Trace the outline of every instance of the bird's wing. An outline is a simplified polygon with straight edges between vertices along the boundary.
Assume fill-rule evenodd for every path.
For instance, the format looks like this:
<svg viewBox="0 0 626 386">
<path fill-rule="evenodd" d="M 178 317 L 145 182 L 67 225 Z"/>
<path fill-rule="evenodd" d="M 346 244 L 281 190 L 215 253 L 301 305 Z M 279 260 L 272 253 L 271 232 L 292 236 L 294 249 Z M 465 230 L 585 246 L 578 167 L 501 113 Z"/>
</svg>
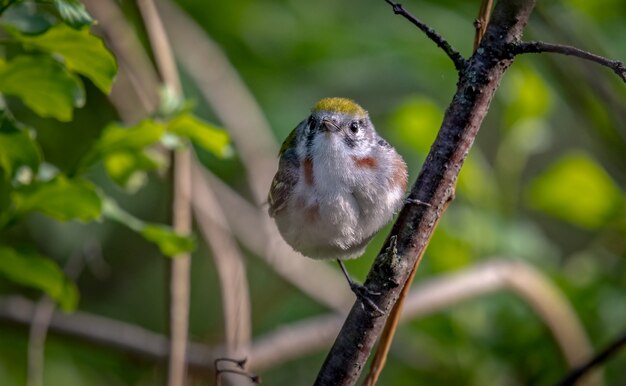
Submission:
<svg viewBox="0 0 626 386">
<path fill-rule="evenodd" d="M 299 172 L 300 164 L 294 148 L 282 151 L 279 163 L 279 168 L 272 182 L 268 196 L 269 210 L 270 216 L 274 217 L 276 213 L 283 209 L 286 205 L 299 179 Z"/>
</svg>

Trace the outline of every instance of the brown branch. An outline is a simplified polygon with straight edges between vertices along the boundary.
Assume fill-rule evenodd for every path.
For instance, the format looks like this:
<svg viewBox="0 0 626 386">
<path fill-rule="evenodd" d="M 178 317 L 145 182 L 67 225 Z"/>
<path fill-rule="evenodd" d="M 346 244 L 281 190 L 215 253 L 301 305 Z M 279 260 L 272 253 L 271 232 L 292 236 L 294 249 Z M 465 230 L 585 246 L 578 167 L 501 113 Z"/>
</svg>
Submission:
<svg viewBox="0 0 626 386">
<path fill-rule="evenodd" d="M 566 297 L 540 272 L 520 261 L 497 259 L 457 272 L 426 280 L 413 289 L 407 298 L 401 321 L 412 320 L 436 313 L 477 297 L 503 290 L 509 290 L 532 309 L 548 328 L 569 366 L 578 366 L 593 354 L 592 348 L 581 324 Z M 166 359 L 168 354 L 168 340 L 166 336 L 151 332 L 135 325 L 78 311 L 72 314 L 55 312 L 51 319 L 50 332 L 79 339 L 105 347 L 110 347 L 149 360 L 161 361 Z M 341 327 L 343 317 L 337 314 L 328 314 L 277 327 L 274 331 L 256 338 L 251 346 L 249 366 L 256 371 L 270 368 L 302 356 L 322 350 L 330 344 Z M 16 296 L 0 298 L 0 320 L 26 325 L 30 323 L 36 305 L 32 302 Z M 213 368 L 213 359 L 225 354 L 222 349 L 198 343 L 190 342 L 186 358 L 188 365 L 193 369 L 210 372 Z"/>
<path fill-rule="evenodd" d="M 192 193 L 192 204 L 194 208 L 194 215 L 205 240 L 210 247 L 217 270 L 220 283 L 225 333 L 226 356 L 233 358 L 238 357 L 248 358 L 251 333 L 251 314 L 249 292 L 245 266 L 243 257 L 235 240 L 226 222 L 224 213 L 218 202 L 211 186 L 207 183 L 200 184 L 194 183 Z M 193 180 L 196 181 L 203 177 L 202 171 L 203 166 L 195 159 L 192 165 Z M 211 212 L 211 216 L 205 214 Z"/>
<path fill-rule="evenodd" d="M 412 282 L 417 271 L 418 264 L 415 264 L 412 269 L 408 277 L 405 285 L 400 293 L 397 301 L 390 313 L 383 329 L 375 355 L 370 366 L 370 370 L 362 386 L 374 386 L 376 383 L 386 363 L 387 356 L 391 346 L 400 318 L 403 307 Z M 442 214 L 446 209 L 451 200 L 448 200 L 441 210 Z M 423 205 L 427 205 L 418 200 L 414 200 Z M 439 219 L 437 219 L 434 226 L 436 226 Z"/>
<path fill-rule="evenodd" d="M 477 19 L 474 21 L 475 31 L 474 45 L 473 47 L 475 51 L 477 49 L 486 31 L 490 18 L 493 4 L 493 0 L 482 0 L 481 5 Z"/>
<path fill-rule="evenodd" d="M 168 386 L 181 386 L 185 385 L 186 369 L 186 363 L 185 359 L 188 335 L 190 281 L 191 253 L 181 253 L 175 257 L 171 264 L 170 287 L 170 330 L 171 335 L 170 356 L 168 371 Z M 173 54 L 162 22 L 153 0 L 138 0 L 137 3 L 146 28 L 161 80 L 178 97 L 182 97 L 182 89 Z M 187 235 L 191 233 L 192 220 L 191 199 L 191 152 L 188 147 L 174 152 L 172 156 L 173 166 L 173 185 L 172 224 L 175 231 L 180 234 Z"/>
<path fill-rule="evenodd" d="M 428 38 L 432 40 L 435 44 L 445 52 L 452 61 L 456 69 L 459 73 L 463 71 L 467 64 L 467 62 L 459 52 L 455 50 L 450 43 L 446 40 L 432 28 L 428 26 L 409 12 L 400 4 L 390 0 L 384 0 L 392 6 L 394 14 L 400 15 L 402 16 L 416 26 L 426 34 Z"/>
<path fill-rule="evenodd" d="M 173 44 L 173 48 L 180 60 L 180 64 L 188 74 L 223 126 L 227 128 L 237 150 L 237 155 L 245 166 L 247 182 L 251 189 L 255 204 L 259 206 L 266 202 L 269 187 L 277 166 L 278 147 L 269 124 L 257 102 L 223 51 L 197 22 L 172 2 L 160 0 L 157 4 L 161 12 L 168 34 Z"/>
<path fill-rule="evenodd" d="M 535 4 L 534 0 L 506 0 L 497 3 L 482 44 L 485 49 L 476 51 L 461 71 L 457 92 L 445 114 L 442 126 L 409 196 L 415 202 L 424 202 L 429 205 L 415 204 L 405 205 L 372 268 L 365 283 L 366 287 L 372 291 L 382 293 L 377 298 L 377 305 L 388 313 L 396 302 L 411 273 L 420 260 L 448 201 L 453 198 L 456 180 L 463 162 L 469 151 L 495 92 L 504 73 L 513 60 L 508 48 L 512 43 L 520 40 L 522 31 Z M 386 316 L 377 318 L 365 309 L 357 302 L 352 308 L 317 377 L 315 385 L 355 385 L 375 342 L 384 326 Z M 391 240 L 396 240 L 397 247 L 392 249 Z"/>
<path fill-rule="evenodd" d="M 56 303 L 49 296 L 44 294 L 34 307 L 32 319 L 29 332 L 27 370 L 27 386 L 40 386 L 44 384 L 43 380 L 45 349 L 45 343 L 47 338 L 50 322 L 56 308 Z M 80 252 L 71 254 L 64 268 L 64 272 L 68 278 L 75 280 L 83 270 L 84 264 L 88 259 L 90 254 L 99 253 L 99 246 L 92 243 L 86 243 Z"/>
<path fill-rule="evenodd" d="M 575 368 L 560 381 L 556 386 L 568 386 L 575 385 L 581 378 L 586 377 L 593 368 L 605 362 L 615 355 L 626 346 L 626 333 L 624 333 L 581 366 Z"/>
<path fill-rule="evenodd" d="M 522 42 L 514 44 L 512 50 L 515 55 L 527 53 L 545 53 L 543 52 L 555 53 L 577 57 L 594 62 L 609 68 L 613 71 L 626 83 L 626 67 L 623 62 L 616 60 L 612 60 L 592 53 L 572 46 L 533 41 L 531 42 Z"/>
<path fill-rule="evenodd" d="M 115 0 L 82 0 L 89 12 L 99 22 L 91 28 L 104 38 L 108 47 L 114 52 L 118 65 L 118 73 L 109 97 L 123 120 L 128 123 L 135 123 L 143 119 L 158 107 L 158 92 L 159 82 L 157 74 L 139 40 L 135 31 L 123 14 Z"/>
</svg>

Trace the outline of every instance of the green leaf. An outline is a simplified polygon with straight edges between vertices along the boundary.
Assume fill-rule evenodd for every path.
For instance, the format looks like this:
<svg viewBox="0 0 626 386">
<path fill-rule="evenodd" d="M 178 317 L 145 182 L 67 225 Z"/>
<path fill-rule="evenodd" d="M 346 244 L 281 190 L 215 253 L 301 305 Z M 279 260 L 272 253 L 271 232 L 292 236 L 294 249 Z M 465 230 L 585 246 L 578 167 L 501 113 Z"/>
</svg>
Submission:
<svg viewBox="0 0 626 386">
<path fill-rule="evenodd" d="M 104 162 L 108 175 L 112 178 L 114 182 L 128 191 L 133 192 L 137 191 L 145 182 L 147 178 L 146 171 L 158 169 L 164 163 L 156 157 L 149 155 L 145 152 L 131 151 L 118 151 L 106 156 Z"/>
<path fill-rule="evenodd" d="M 17 38 L 24 43 L 45 51 L 62 56 L 68 69 L 86 76 L 99 88 L 105 93 L 109 93 L 117 71 L 117 65 L 114 57 L 106 47 L 101 39 L 90 32 L 88 28 L 77 30 L 70 28 L 62 23 L 49 29 L 45 34 L 34 36 L 16 34 Z"/>
<path fill-rule="evenodd" d="M 120 151 L 139 150 L 158 142 L 165 131 L 165 127 L 160 123 L 150 120 L 144 120 L 137 125 L 132 127 L 127 127 L 116 124 L 112 124 L 106 127 L 101 137 L 96 146 L 101 153 L 105 154 Z"/>
<path fill-rule="evenodd" d="M 71 121 L 74 107 L 81 107 L 84 103 L 84 92 L 81 81 L 66 70 L 62 64 L 48 56 L 42 55 L 30 55 L 28 56 L 19 56 L 8 62 L 0 61 L 0 92 L 9 95 L 14 95 L 20 97 L 26 105 L 42 117 L 53 117 L 61 121 Z"/>
<path fill-rule="evenodd" d="M 10 27 L 16 29 L 21 32 L 29 34 L 40 34 L 44 32 L 55 23 L 55 18 L 48 13 L 42 12 L 35 6 L 31 3 L 21 2 L 12 5 L 1 14 L 0 19 L 0 25 Z"/>
<path fill-rule="evenodd" d="M 108 173 L 115 182 L 126 188 L 138 188 L 132 185 L 131 180 L 145 171 L 152 170 L 163 164 L 155 156 L 146 154 L 146 148 L 158 142 L 161 138 L 165 130 L 164 125 L 151 120 L 145 120 L 134 127 L 125 127 L 118 124 L 111 124 L 104 129 L 100 138 L 80 162 L 78 170 L 81 172 L 98 161 L 103 160 Z"/>
<path fill-rule="evenodd" d="M 18 188 L 13 193 L 12 198 L 17 213 L 21 214 L 33 211 L 38 211 L 62 221 L 74 220 L 91 221 L 100 218 L 102 202 L 94 186 L 89 181 L 78 179 L 69 179 L 60 175 L 49 181 L 34 183 L 30 185 Z"/>
<path fill-rule="evenodd" d="M 622 193 L 615 183 L 602 167 L 586 154 L 578 152 L 574 152 L 564 156 L 552 165 L 542 174 L 532 181 L 526 193 L 527 201 L 532 208 L 573 224 L 586 228 L 599 228 L 620 214 L 619 208 L 624 204 Z"/>
<path fill-rule="evenodd" d="M 0 274 L 4 276 L 10 280 L 19 284 L 42 290 L 59 304 L 63 310 L 68 311 L 74 310 L 78 302 L 78 291 L 74 283 L 66 277 L 66 276 L 56 263 L 50 259 L 33 252 L 17 251 L 7 247 L 0 247 Z"/>
<path fill-rule="evenodd" d="M 232 148 L 229 143 L 229 136 L 225 131 L 190 114 L 182 114 L 169 122 L 167 129 L 170 132 L 179 136 L 187 138 L 200 147 L 208 151 L 221 158 L 229 157 L 232 153 Z"/>
<path fill-rule="evenodd" d="M 64 22 L 76 29 L 93 24 L 93 19 L 85 9 L 84 5 L 77 0 L 54 0 L 54 4 Z"/>
<path fill-rule="evenodd" d="M 172 228 L 165 225 L 157 224 L 147 223 L 135 217 L 118 206 L 116 202 L 109 198 L 103 201 L 103 215 L 109 219 L 118 222 L 139 233 L 146 239 L 156 244 L 164 255 L 170 257 L 174 257 L 179 254 L 192 251 L 195 247 L 195 241 L 193 237 L 180 235 L 176 233 Z"/>
<path fill-rule="evenodd" d="M 195 247 L 195 242 L 193 238 L 182 236 L 174 232 L 171 227 L 155 224 L 146 224 L 140 232 L 144 238 L 157 244 L 163 254 L 167 256 L 173 257 L 181 253 L 192 251 Z"/>
<path fill-rule="evenodd" d="M 19 168 L 25 166 L 29 168 L 33 174 L 36 173 L 42 160 L 42 155 L 37 143 L 31 136 L 27 130 L 18 128 L 5 116 L 0 124 L 0 166 L 5 172 L 5 177 L 10 180 L 14 177 Z"/>
</svg>

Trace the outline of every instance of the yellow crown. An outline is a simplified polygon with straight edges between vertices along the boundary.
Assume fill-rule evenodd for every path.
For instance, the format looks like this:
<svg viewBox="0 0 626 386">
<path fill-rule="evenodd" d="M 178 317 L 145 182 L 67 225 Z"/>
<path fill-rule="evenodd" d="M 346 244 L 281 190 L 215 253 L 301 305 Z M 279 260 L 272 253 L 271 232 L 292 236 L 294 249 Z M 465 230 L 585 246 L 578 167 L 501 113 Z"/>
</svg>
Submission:
<svg viewBox="0 0 626 386">
<path fill-rule="evenodd" d="M 330 98 L 325 98 L 318 101 L 313 107 L 311 111 L 314 112 L 319 112 L 324 111 L 359 116 L 366 116 L 368 112 L 351 99 L 335 97 Z"/>
</svg>

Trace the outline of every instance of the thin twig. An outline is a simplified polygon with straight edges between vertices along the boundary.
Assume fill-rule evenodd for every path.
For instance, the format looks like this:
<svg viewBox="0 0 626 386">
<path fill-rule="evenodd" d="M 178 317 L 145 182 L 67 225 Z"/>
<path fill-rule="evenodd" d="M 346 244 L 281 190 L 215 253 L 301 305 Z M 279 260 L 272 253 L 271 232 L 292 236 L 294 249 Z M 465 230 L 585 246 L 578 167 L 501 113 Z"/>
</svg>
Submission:
<svg viewBox="0 0 626 386">
<path fill-rule="evenodd" d="M 251 334 L 251 314 L 249 292 L 245 266 L 243 257 L 229 227 L 225 225 L 226 221 L 224 213 L 218 202 L 213 191 L 208 183 L 195 184 L 192 193 L 192 202 L 194 209 L 194 214 L 204 238 L 211 249 L 220 281 L 222 303 L 224 319 L 226 355 L 233 357 L 248 357 Z M 201 165 L 195 159 L 192 166 L 192 173 L 194 181 L 202 178 Z"/>
<path fill-rule="evenodd" d="M 48 295 L 43 295 L 35 306 L 29 332 L 28 348 L 27 383 L 28 386 L 40 386 L 44 384 L 43 379 L 44 365 L 45 343 L 47 337 L 49 325 L 57 305 Z M 84 244 L 83 251 L 71 254 L 64 268 L 64 272 L 69 278 L 74 279 L 78 277 L 84 266 L 84 262 L 87 258 L 87 254 L 92 253 L 88 248 L 88 244 Z"/>
<path fill-rule="evenodd" d="M 27 386 L 43 386 L 44 356 L 45 343 L 47 335 L 49 324 L 55 309 L 55 303 L 48 296 L 44 295 L 36 304 L 29 332 L 27 362 Z"/>
<path fill-rule="evenodd" d="M 173 259 L 171 265 L 170 288 L 170 329 L 171 337 L 168 382 L 168 386 L 181 386 L 185 385 L 186 369 L 186 351 L 188 335 L 191 254 L 187 253 L 181 253 Z M 178 97 L 182 96 L 182 89 L 173 54 L 162 22 L 153 0 L 138 0 L 138 4 L 150 41 L 160 77 L 165 85 Z M 191 173 L 191 154 L 188 147 L 174 152 L 172 157 L 173 163 L 173 197 L 172 210 L 173 228 L 178 234 L 190 235 L 192 222 L 191 195 L 192 184 Z"/>
<path fill-rule="evenodd" d="M 615 72 L 625 83 L 626 81 L 626 67 L 623 62 L 616 60 L 612 60 L 592 53 L 572 46 L 533 41 L 531 42 L 523 42 L 515 44 L 512 50 L 515 55 L 527 53 L 542 53 L 546 52 L 557 53 L 565 55 L 574 56 L 594 62 L 609 68 Z"/>
<path fill-rule="evenodd" d="M 257 375 L 249 372 L 245 370 L 245 365 L 247 362 L 247 358 L 239 360 L 231 358 L 225 357 L 216 358 L 213 362 L 215 373 L 215 382 L 216 386 L 221 386 L 221 379 L 222 375 L 226 374 L 230 374 L 249 379 L 252 383 L 257 384 L 261 383 L 261 378 Z M 238 368 L 234 369 L 225 368 L 219 364 L 229 364 L 234 365 Z"/>
<path fill-rule="evenodd" d="M 115 0 L 82 0 L 89 12 L 98 22 L 93 28 L 95 32 L 101 34 L 105 40 L 108 47 L 114 52 L 118 65 L 118 74 L 110 93 L 109 98 L 115 106 L 121 117 L 126 123 L 133 124 L 144 118 L 149 114 L 154 112 L 158 106 L 158 94 L 159 80 L 154 68 L 133 28 L 125 17 Z"/>
<path fill-rule="evenodd" d="M 494 0 L 482 0 L 481 5 L 477 19 L 474 21 L 475 31 L 474 45 L 473 47 L 474 51 L 477 49 L 487 28 L 490 19 L 493 1 Z"/>
<path fill-rule="evenodd" d="M 227 128 L 237 151 L 239 158 L 245 166 L 247 181 L 251 191 L 254 204 L 259 206 L 266 201 L 270 183 L 277 167 L 278 146 L 266 117 L 252 94 L 224 52 L 195 20 L 171 1 L 156 1 L 174 49 L 180 59 L 180 64 L 188 74 L 223 126 Z M 269 223 L 269 216 L 265 216 Z"/>
<path fill-rule="evenodd" d="M 400 322 L 421 318 L 452 307 L 460 303 L 471 300 L 477 301 L 480 296 L 504 290 L 508 290 L 529 306 L 546 326 L 557 343 L 566 362 L 572 368 L 582 363 L 594 353 L 580 322 L 567 298 L 540 272 L 525 263 L 508 259 L 496 259 L 461 271 L 436 277 L 423 282 L 411 290 L 407 298 Z M 167 357 L 168 340 L 166 336 L 152 332 L 135 325 L 78 311 L 72 314 L 55 312 L 50 323 L 50 332 L 84 340 L 98 345 L 115 349 L 149 360 L 161 361 Z M 257 371 L 270 368 L 323 349 L 329 345 L 340 329 L 343 317 L 337 314 L 328 314 L 277 327 L 274 331 L 256 338 L 251 347 L 251 358 L 248 367 Z M 0 298 L 0 320 L 29 325 L 36 304 L 17 295 Z M 189 366 L 198 370 L 213 371 L 213 361 L 223 355 L 223 350 L 198 343 L 190 343 L 187 358 Z"/>
<path fill-rule="evenodd" d="M 582 365 L 574 369 L 563 378 L 556 386 L 570 386 L 575 384 L 581 378 L 587 374 L 596 366 L 605 362 L 615 355 L 626 346 L 626 333 L 624 333 L 588 361 Z"/>
<path fill-rule="evenodd" d="M 426 34 L 428 38 L 432 40 L 435 44 L 445 52 L 454 64 L 455 68 L 458 72 L 462 72 L 465 69 L 467 62 L 459 52 L 455 50 L 453 46 L 432 28 L 428 26 L 421 21 L 409 12 L 400 4 L 390 0 L 384 0 L 391 5 L 395 14 L 402 16 L 416 26 Z"/>
</svg>

